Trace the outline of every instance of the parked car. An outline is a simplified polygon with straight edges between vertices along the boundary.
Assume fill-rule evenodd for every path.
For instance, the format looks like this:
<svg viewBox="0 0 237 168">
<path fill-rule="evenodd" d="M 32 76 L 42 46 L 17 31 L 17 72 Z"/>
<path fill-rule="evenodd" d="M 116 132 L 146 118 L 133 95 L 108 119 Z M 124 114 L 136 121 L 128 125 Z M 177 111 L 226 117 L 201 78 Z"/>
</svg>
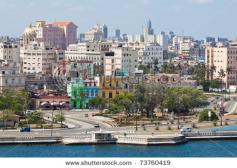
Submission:
<svg viewBox="0 0 237 168">
<path fill-rule="evenodd" d="M 36 111 L 32 110 L 26 110 L 25 113 L 25 115 L 28 115 Z"/>
<path fill-rule="evenodd" d="M 180 132 L 183 133 L 187 133 L 192 132 L 192 128 L 190 127 L 184 127 L 180 129 Z"/>
<path fill-rule="evenodd" d="M 100 128 L 100 126 L 101 125 L 98 124 L 94 125 L 94 128 Z"/>
<path fill-rule="evenodd" d="M 31 132 L 31 128 L 29 127 L 22 127 L 20 130 L 20 132 Z"/>
</svg>

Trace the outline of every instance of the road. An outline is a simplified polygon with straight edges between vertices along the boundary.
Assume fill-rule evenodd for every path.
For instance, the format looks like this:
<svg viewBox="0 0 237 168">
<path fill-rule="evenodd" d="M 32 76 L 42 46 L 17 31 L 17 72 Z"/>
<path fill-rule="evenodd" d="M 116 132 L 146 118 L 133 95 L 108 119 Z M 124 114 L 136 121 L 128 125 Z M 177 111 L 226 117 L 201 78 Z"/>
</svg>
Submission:
<svg viewBox="0 0 237 168">
<path fill-rule="evenodd" d="M 23 133 L 18 130 L 1 130 L 0 133 L 0 137 L 19 137 L 24 136 L 22 137 L 28 136 L 26 137 L 35 136 L 77 136 L 81 134 L 103 130 L 104 131 L 117 132 L 121 133 L 122 132 L 127 132 L 132 131 L 135 129 L 132 127 L 113 127 L 106 122 L 113 122 L 113 120 L 112 119 L 98 116 L 94 116 L 94 114 L 98 113 L 98 111 L 87 111 L 89 110 L 79 111 L 75 110 L 73 111 L 62 111 L 63 115 L 64 114 L 66 121 L 63 123 L 69 126 L 69 128 L 65 128 L 45 129 L 34 129 L 33 128 L 31 132 L 25 132 Z M 52 111 L 44 111 L 44 118 L 51 121 L 52 119 Z M 60 113 L 59 111 L 54 111 L 53 114 Z M 100 126 L 100 128 L 95 128 L 95 124 Z"/>
</svg>

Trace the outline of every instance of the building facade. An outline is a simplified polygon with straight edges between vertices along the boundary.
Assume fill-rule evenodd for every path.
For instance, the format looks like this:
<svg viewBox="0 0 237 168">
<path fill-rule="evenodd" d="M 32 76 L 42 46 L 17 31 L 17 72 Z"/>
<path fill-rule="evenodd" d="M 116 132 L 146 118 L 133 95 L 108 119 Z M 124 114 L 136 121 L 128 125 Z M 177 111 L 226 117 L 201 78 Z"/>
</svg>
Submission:
<svg viewBox="0 0 237 168">
<path fill-rule="evenodd" d="M 37 74 L 48 75 L 52 75 L 54 67 L 53 65 L 57 62 L 57 56 L 58 58 L 57 51 L 53 48 L 44 46 L 44 44 L 39 44 L 35 42 L 21 49 L 20 54 L 20 56 L 22 64 L 22 72 L 26 74 Z"/>
<path fill-rule="evenodd" d="M 102 63 L 102 54 L 99 47 L 98 43 L 88 42 L 84 42 L 86 43 L 81 43 L 70 45 L 69 46 L 65 52 L 65 56 L 66 60 L 71 61 L 94 61 L 92 62 L 96 65 L 101 65 Z"/>
<path fill-rule="evenodd" d="M 25 75 L 20 73 L 19 71 L 19 67 L 13 64 L 4 64 L 0 62 L 0 92 L 1 92 L 5 89 L 15 89 L 20 90 L 25 88 Z"/>
<path fill-rule="evenodd" d="M 73 108 L 80 109 L 84 109 L 89 108 L 89 101 L 99 95 L 99 80 L 98 78 L 92 79 L 83 80 L 79 78 L 75 78 L 70 82 L 68 83 L 67 87 L 67 91 L 68 95 L 70 98 L 70 107 Z"/>
<path fill-rule="evenodd" d="M 75 44 L 77 41 L 77 26 L 72 22 L 59 22 L 47 23 L 44 21 L 37 21 L 33 24 L 32 24 L 26 28 L 23 34 L 22 39 L 22 46 L 26 46 L 30 44 L 32 42 L 45 43 L 45 45 L 59 49 L 66 49 L 66 47 L 70 44 Z"/>
<path fill-rule="evenodd" d="M 209 71 L 206 75 L 206 78 L 209 79 L 222 79 L 222 81 L 227 85 L 225 86 L 233 85 L 237 85 L 237 47 L 235 46 L 225 47 L 219 46 L 221 47 L 207 47 L 205 51 L 205 64 L 209 70 L 210 69 L 213 68 L 213 73 L 212 75 Z M 220 71 L 222 71 L 226 74 L 224 76 L 220 76 Z"/>
<path fill-rule="evenodd" d="M 85 41 L 100 41 L 104 39 L 104 37 L 103 39 L 104 35 L 102 27 L 98 24 L 96 25 L 90 29 L 90 30 L 85 33 Z"/>
<path fill-rule="evenodd" d="M 20 46 L 17 44 L 12 43 L 8 42 L 4 42 L 0 43 L 0 60 L 2 60 L 6 63 L 20 63 Z"/>
<path fill-rule="evenodd" d="M 128 82 L 127 77 L 111 76 L 104 76 L 100 78 L 99 90 L 100 88 L 99 96 L 104 97 L 102 98 L 107 98 L 111 99 L 115 97 L 115 96 L 120 94 L 124 94 L 124 92 L 129 91 L 129 86 Z"/>
<path fill-rule="evenodd" d="M 139 62 L 139 58 L 138 51 L 126 45 L 124 46 L 120 46 L 112 47 L 110 50 L 110 52 L 106 52 L 104 56 L 104 72 L 105 76 L 114 76 L 116 75 L 116 71 L 119 70 L 126 72 L 128 74 L 133 72 L 138 68 Z"/>
</svg>

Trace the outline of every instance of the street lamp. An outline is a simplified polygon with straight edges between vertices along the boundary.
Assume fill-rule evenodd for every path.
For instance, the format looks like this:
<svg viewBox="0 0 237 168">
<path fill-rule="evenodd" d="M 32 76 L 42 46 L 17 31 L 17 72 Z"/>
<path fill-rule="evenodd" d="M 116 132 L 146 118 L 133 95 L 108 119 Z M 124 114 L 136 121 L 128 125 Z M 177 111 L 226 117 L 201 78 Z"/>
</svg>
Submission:
<svg viewBox="0 0 237 168">
<path fill-rule="evenodd" d="M 60 102 L 59 104 L 60 110 L 60 115 L 61 127 L 62 129 L 62 118 L 63 120 L 62 115 L 62 107 L 65 103 L 64 102 Z"/>
<path fill-rule="evenodd" d="M 211 120 L 212 115 L 211 111 L 208 111 L 208 116 L 210 122 Z"/>
<path fill-rule="evenodd" d="M 51 137 L 53 134 L 53 118 L 54 110 L 56 110 L 56 102 L 53 101 L 51 104 L 51 105 L 53 108 L 52 112 L 52 116 L 50 117 L 52 117 L 51 122 L 51 128 L 52 126 L 51 131 Z"/>
<path fill-rule="evenodd" d="M 223 104 L 220 108 L 219 117 L 220 115 L 221 123 L 221 127 L 223 125 L 222 122 L 222 118 L 225 110 L 223 106 Z"/>
</svg>

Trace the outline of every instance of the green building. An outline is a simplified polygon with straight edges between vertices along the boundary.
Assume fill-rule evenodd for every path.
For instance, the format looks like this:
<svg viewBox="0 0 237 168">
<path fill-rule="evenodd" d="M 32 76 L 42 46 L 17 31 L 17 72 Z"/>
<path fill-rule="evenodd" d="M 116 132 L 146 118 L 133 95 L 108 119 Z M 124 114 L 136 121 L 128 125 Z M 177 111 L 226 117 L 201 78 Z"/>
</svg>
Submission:
<svg viewBox="0 0 237 168">
<path fill-rule="evenodd" d="M 70 82 L 68 83 L 67 87 L 67 91 L 68 95 L 70 98 L 70 104 L 71 108 L 82 109 L 88 108 L 87 107 L 86 98 L 86 94 L 85 89 L 84 82 L 83 80 L 79 78 L 76 78 L 74 79 Z"/>
<path fill-rule="evenodd" d="M 76 109 L 85 109 L 90 108 L 89 105 L 89 101 L 94 98 L 98 96 L 99 92 L 99 78 L 91 79 L 84 80 L 80 78 L 75 78 L 70 82 L 68 83 L 67 87 L 67 91 L 68 95 L 70 98 L 70 107 Z"/>
</svg>

